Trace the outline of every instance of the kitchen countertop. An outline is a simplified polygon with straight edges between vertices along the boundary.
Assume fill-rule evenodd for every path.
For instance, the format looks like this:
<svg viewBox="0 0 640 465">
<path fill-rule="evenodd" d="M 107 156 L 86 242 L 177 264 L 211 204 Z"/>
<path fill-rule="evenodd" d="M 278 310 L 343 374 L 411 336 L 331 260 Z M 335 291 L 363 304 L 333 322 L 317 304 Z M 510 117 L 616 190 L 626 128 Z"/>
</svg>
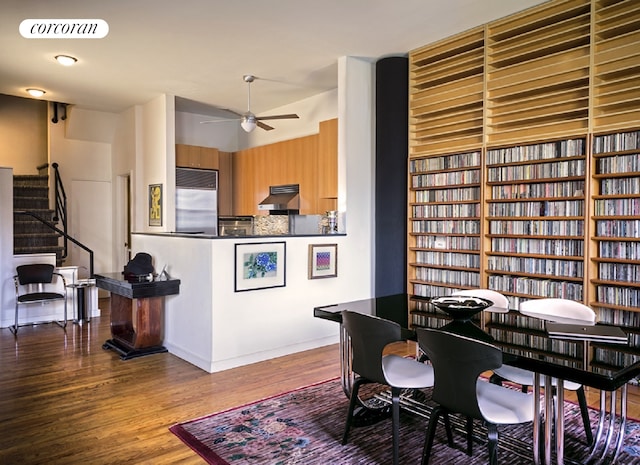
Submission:
<svg viewBox="0 0 640 465">
<path fill-rule="evenodd" d="M 156 233 L 146 232 L 134 232 L 131 234 L 138 235 L 158 236 L 171 237 L 178 237 L 200 239 L 245 239 L 268 238 L 306 237 L 341 237 L 346 236 L 346 233 L 322 234 L 321 233 L 315 234 L 290 234 L 268 235 L 255 235 L 233 236 L 219 236 L 204 234 L 199 234 L 175 232 L 160 232 Z"/>
</svg>

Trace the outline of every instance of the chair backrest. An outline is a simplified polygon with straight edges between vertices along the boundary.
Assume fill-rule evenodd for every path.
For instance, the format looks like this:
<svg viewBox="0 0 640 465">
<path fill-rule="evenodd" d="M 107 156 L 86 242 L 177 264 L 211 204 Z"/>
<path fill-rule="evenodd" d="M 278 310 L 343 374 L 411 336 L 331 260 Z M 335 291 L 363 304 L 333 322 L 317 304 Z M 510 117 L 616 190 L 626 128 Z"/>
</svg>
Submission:
<svg viewBox="0 0 640 465">
<path fill-rule="evenodd" d="M 24 265 L 21 265 L 16 268 L 16 271 L 18 278 L 20 285 L 47 283 L 51 283 L 53 278 L 54 266 L 50 264 L 28 264 Z"/>
<path fill-rule="evenodd" d="M 371 381 L 386 384 L 385 378 L 382 367 L 382 359 L 384 347 L 390 343 L 402 340 L 400 324 L 373 316 L 345 310 L 342 313 L 342 323 L 350 338 L 352 350 L 352 368 L 355 373 Z"/>
<path fill-rule="evenodd" d="M 496 291 L 488 289 L 467 289 L 453 292 L 451 296 L 467 296 L 483 298 L 493 302 L 493 305 L 484 310 L 491 312 L 500 312 L 505 313 L 509 311 L 509 301 L 507 297 Z"/>
<path fill-rule="evenodd" d="M 479 377 L 483 372 L 499 368 L 502 364 L 502 351 L 494 345 L 459 335 L 430 328 L 416 328 L 419 346 L 429 358 L 433 366 L 435 382 L 432 395 L 434 401 L 451 411 L 479 419 L 484 419 L 477 402 L 476 384 Z"/>
<path fill-rule="evenodd" d="M 573 300 L 557 298 L 543 298 L 541 299 L 534 299 L 525 301 L 520 304 L 520 312 L 526 315 L 542 318 L 546 320 L 555 321 L 578 320 L 582 322 L 586 322 L 595 323 L 596 315 L 594 311 L 589 307 L 579 302 Z"/>
</svg>

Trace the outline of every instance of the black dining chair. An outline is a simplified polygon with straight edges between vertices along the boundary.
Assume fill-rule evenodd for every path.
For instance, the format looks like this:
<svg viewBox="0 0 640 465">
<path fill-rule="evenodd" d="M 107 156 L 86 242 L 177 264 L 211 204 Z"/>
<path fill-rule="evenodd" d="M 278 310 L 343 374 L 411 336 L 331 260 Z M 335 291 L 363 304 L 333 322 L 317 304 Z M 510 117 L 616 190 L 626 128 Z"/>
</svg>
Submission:
<svg viewBox="0 0 640 465">
<path fill-rule="evenodd" d="M 399 436 L 400 394 L 402 389 L 417 389 L 431 387 L 434 383 L 434 372 L 431 366 L 413 359 L 391 354 L 383 354 L 385 347 L 391 343 L 402 341 L 400 325 L 394 322 L 369 315 L 344 310 L 342 314 L 342 323 L 350 339 L 352 355 L 352 370 L 356 376 L 350 395 L 350 400 L 342 443 L 343 445 L 347 443 L 355 409 L 359 401 L 358 393 L 361 386 L 368 383 L 377 383 L 391 387 L 392 401 L 393 459 L 393 465 L 399 464 Z"/>
<path fill-rule="evenodd" d="M 64 301 L 64 318 L 62 322 L 55 322 L 64 328 L 67 323 L 67 292 L 66 281 L 63 275 L 54 271 L 54 266 L 50 264 L 27 264 L 18 266 L 14 277 L 15 293 L 15 318 L 14 325 L 10 327 L 11 332 L 16 336 L 18 331 L 19 307 L 32 304 L 44 304 L 56 301 Z"/>
<path fill-rule="evenodd" d="M 439 416 L 443 416 L 446 424 L 449 414 L 457 413 L 484 422 L 487 428 L 489 458 L 491 465 L 497 464 L 498 425 L 523 423 L 532 421 L 534 417 L 534 405 L 533 396 L 484 381 L 479 377 L 482 373 L 495 369 L 502 365 L 502 351 L 492 344 L 452 333 L 428 328 L 418 328 L 416 331 L 419 345 L 429 358 L 433 366 L 435 381 L 431 400 L 438 404 L 431 413 L 426 433 L 422 461 L 423 465 L 428 464 Z M 467 435 L 467 453 L 471 451 L 470 445 L 471 437 Z"/>
</svg>

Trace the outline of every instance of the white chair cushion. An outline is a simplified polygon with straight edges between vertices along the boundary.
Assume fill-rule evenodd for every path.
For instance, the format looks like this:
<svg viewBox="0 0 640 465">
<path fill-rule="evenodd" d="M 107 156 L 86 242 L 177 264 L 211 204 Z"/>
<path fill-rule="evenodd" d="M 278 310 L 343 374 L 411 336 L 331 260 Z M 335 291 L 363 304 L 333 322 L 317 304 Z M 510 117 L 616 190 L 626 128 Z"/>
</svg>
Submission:
<svg viewBox="0 0 640 465">
<path fill-rule="evenodd" d="M 534 405 L 533 396 L 522 392 L 500 386 L 484 381 L 478 380 L 476 387 L 479 408 L 486 421 L 496 424 L 512 424 L 528 422 L 533 420 L 534 414 Z"/>
<path fill-rule="evenodd" d="M 393 387 L 404 388 L 417 388 L 432 387 L 434 384 L 434 372 L 432 366 L 424 363 L 419 362 L 414 359 L 402 357 L 397 355 L 385 355 L 382 359 L 382 366 L 385 377 L 389 385 Z"/>
<path fill-rule="evenodd" d="M 493 306 L 487 308 L 486 311 L 497 313 L 505 313 L 509 311 L 509 301 L 507 297 L 496 291 L 488 289 L 467 289 L 453 292 L 451 296 L 469 296 L 483 298 L 493 302 Z"/>
<path fill-rule="evenodd" d="M 556 298 L 544 298 L 542 299 L 534 299 L 522 302 L 520 305 L 519 310 L 522 314 L 536 318 L 557 322 L 584 324 L 594 325 L 596 321 L 596 314 L 590 307 L 572 300 Z"/>
<path fill-rule="evenodd" d="M 495 373 L 504 379 L 511 382 L 522 385 L 530 386 L 534 386 L 534 373 L 530 371 L 507 365 L 503 365 L 499 368 L 494 370 Z M 582 386 L 577 383 L 569 381 L 563 381 L 564 390 L 576 391 Z M 553 386 L 557 386 L 557 378 L 553 378 L 552 381 Z"/>
</svg>

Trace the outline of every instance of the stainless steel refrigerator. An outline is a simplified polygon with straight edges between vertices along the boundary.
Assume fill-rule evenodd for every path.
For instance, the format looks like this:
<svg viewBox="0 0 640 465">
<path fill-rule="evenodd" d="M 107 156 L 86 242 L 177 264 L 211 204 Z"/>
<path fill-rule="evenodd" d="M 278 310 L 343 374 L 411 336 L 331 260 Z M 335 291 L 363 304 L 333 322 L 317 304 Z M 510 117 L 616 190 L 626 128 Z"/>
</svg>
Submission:
<svg viewBox="0 0 640 465">
<path fill-rule="evenodd" d="M 218 172 L 214 170 L 208 170 L 185 168 L 176 168 L 176 232 L 198 234 L 217 235 L 218 219 L 217 187 L 218 183 Z"/>
</svg>

